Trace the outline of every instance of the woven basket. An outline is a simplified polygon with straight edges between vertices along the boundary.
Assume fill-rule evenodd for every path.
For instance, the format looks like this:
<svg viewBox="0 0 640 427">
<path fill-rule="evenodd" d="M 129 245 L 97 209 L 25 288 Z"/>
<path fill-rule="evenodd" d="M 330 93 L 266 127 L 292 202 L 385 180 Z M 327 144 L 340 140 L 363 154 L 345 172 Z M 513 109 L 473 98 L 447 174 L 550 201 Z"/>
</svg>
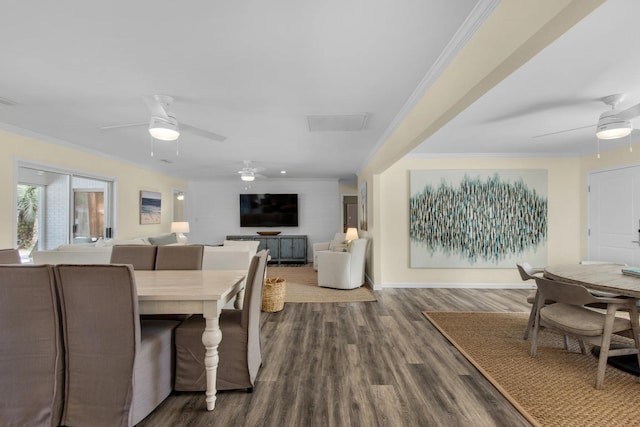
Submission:
<svg viewBox="0 0 640 427">
<path fill-rule="evenodd" d="M 272 278 L 265 278 L 262 296 L 262 302 L 261 309 L 265 312 L 275 312 L 283 310 L 284 306 L 285 293 L 286 289 L 286 282 L 285 278 L 276 277 Z"/>
</svg>

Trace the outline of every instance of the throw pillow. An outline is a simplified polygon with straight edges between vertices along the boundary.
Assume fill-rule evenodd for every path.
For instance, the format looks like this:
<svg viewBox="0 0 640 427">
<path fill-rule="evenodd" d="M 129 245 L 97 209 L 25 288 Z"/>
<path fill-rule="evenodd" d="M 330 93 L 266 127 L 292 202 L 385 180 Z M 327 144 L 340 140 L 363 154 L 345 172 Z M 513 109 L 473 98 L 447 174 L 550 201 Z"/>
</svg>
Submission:
<svg viewBox="0 0 640 427">
<path fill-rule="evenodd" d="M 171 233 L 171 234 L 153 237 L 148 237 L 148 240 L 151 245 L 161 246 L 166 245 L 178 243 L 177 237 L 175 233 Z"/>
</svg>

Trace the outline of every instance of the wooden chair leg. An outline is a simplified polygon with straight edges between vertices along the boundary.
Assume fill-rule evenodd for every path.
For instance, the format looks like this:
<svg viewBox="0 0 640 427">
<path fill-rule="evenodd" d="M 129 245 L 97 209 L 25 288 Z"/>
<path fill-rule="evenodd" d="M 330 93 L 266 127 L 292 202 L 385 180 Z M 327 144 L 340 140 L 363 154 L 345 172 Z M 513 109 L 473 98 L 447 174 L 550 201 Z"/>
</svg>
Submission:
<svg viewBox="0 0 640 427">
<path fill-rule="evenodd" d="M 539 296 L 539 292 L 536 291 L 533 304 L 532 305 L 526 329 L 524 333 L 523 339 L 526 341 L 528 338 L 531 330 L 533 329 L 536 315 L 537 305 L 538 300 Z"/>
<path fill-rule="evenodd" d="M 537 348 L 539 335 L 540 324 L 539 326 L 540 321 L 538 313 L 539 311 L 539 307 L 537 307 L 538 303 L 533 307 L 536 311 L 534 324 L 532 338 L 531 343 L 530 356 L 535 357 L 537 352 Z"/>
<path fill-rule="evenodd" d="M 609 353 L 614 319 L 617 308 L 614 304 L 608 304 L 604 327 L 600 350 L 596 380 L 595 387 L 597 389 L 602 389 L 604 381 L 604 377 Z"/>
</svg>

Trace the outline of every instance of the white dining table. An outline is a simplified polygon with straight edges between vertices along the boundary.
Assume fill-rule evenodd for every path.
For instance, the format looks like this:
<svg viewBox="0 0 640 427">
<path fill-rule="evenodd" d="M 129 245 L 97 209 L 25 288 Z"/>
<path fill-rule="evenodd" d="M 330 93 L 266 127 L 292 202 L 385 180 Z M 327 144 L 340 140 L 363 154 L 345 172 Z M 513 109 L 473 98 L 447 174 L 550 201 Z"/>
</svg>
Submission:
<svg viewBox="0 0 640 427">
<path fill-rule="evenodd" d="M 207 410 L 211 411 L 215 408 L 216 394 L 216 376 L 219 359 L 218 348 L 222 338 L 222 334 L 219 324 L 219 318 L 222 308 L 228 303 L 243 293 L 246 271 L 236 270 L 158 270 L 154 271 L 135 271 L 135 277 L 138 296 L 139 314 L 202 314 L 206 324 L 202 339 L 206 350 L 205 357 L 206 381 L 206 402 Z"/>
</svg>

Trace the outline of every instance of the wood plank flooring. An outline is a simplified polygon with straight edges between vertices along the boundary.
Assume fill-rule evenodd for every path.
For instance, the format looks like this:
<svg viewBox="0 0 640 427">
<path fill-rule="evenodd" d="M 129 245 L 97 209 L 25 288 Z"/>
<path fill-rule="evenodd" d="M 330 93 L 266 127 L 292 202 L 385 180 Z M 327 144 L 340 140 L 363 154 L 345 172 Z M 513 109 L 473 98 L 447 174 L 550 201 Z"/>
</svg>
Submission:
<svg viewBox="0 0 640 427">
<path fill-rule="evenodd" d="M 173 394 L 138 426 L 142 427 L 185 426 L 444 426 L 529 426 L 528 422 L 503 397 L 420 313 L 426 310 L 459 311 L 529 311 L 530 307 L 526 302 L 527 290 L 430 289 L 388 289 L 375 292 L 378 302 L 352 303 L 287 303 L 283 311 L 276 313 L 262 313 L 263 366 L 258 376 L 254 392 L 232 391 L 218 393 L 215 411 L 207 412 L 203 393 Z"/>
</svg>

